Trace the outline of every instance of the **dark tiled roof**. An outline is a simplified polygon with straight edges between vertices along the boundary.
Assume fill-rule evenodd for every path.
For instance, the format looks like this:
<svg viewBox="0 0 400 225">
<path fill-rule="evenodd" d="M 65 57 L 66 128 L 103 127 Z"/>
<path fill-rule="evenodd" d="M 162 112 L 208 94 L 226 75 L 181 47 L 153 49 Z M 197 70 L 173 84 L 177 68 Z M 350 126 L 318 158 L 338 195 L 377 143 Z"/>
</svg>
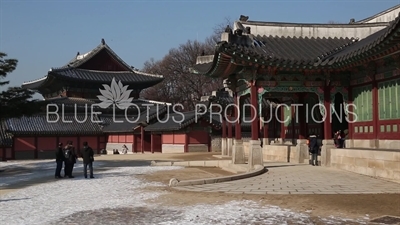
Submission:
<svg viewBox="0 0 400 225">
<path fill-rule="evenodd" d="M 11 118 L 6 120 L 7 127 L 7 131 L 15 135 L 30 135 L 34 134 L 41 135 L 94 135 L 103 133 L 102 132 L 100 123 L 92 123 L 90 114 L 87 116 L 85 121 L 85 115 L 76 115 L 68 114 L 64 115 L 64 121 L 73 121 L 71 122 L 63 122 L 61 117 L 57 120 L 57 115 L 48 115 L 48 120 L 46 115 L 41 114 L 28 117 L 25 116 L 20 118 Z M 94 116 L 93 120 L 98 121 L 100 120 L 95 116 Z M 82 121 L 84 122 L 78 122 L 78 120 Z"/>
<path fill-rule="evenodd" d="M 182 129 L 202 119 L 206 119 L 204 120 L 212 124 L 218 126 L 218 125 L 217 121 L 212 120 L 211 123 L 210 120 L 206 118 L 208 117 L 209 119 L 209 114 L 202 114 L 198 113 L 197 116 L 194 110 L 189 112 L 182 112 L 183 115 L 176 113 L 174 113 L 166 114 L 164 118 L 160 119 L 161 120 L 153 124 L 151 124 L 146 127 L 145 126 L 145 131 L 157 132 L 168 131 L 177 131 Z"/>
<path fill-rule="evenodd" d="M 145 83 L 148 85 L 142 88 L 157 84 L 163 80 L 163 75 L 155 75 L 142 72 L 135 70 L 125 62 L 102 40 L 102 43 L 95 48 L 89 52 L 83 55 L 78 55 L 65 65 L 61 67 L 57 68 L 51 68 L 47 76 L 33 81 L 25 82 L 22 85 L 23 88 L 33 89 L 37 89 L 49 82 L 53 79 L 50 75 L 58 76 L 72 80 L 86 81 L 93 82 L 110 82 L 114 78 L 123 82 L 127 84 Z M 126 71 L 97 71 L 93 70 L 79 69 L 84 63 L 91 59 L 98 54 L 105 51 L 114 59 L 124 67 L 126 68 Z"/>
<path fill-rule="evenodd" d="M 12 134 L 8 132 L 7 131 L 7 126 L 4 120 L 2 121 L 0 121 L 0 147 L 11 147 L 13 143 L 12 136 Z"/>
<path fill-rule="evenodd" d="M 400 12 L 398 16 L 394 21 L 392 21 L 388 27 L 381 30 L 361 40 L 349 47 L 344 49 L 341 51 L 329 56 L 323 58 L 317 65 L 320 63 L 322 65 L 332 65 L 336 63 L 341 63 L 345 61 L 351 60 L 355 57 L 359 57 L 360 56 L 368 53 L 379 45 L 383 43 L 391 37 L 396 33 L 400 33 Z M 392 43 L 396 44 L 400 43 L 400 37 L 398 36 L 389 41 L 393 42 Z"/>
<path fill-rule="evenodd" d="M 158 83 L 163 80 L 163 76 L 153 75 L 136 71 L 99 71 L 93 70 L 79 69 L 71 67 L 72 68 L 68 68 L 56 69 L 49 71 L 49 74 L 60 77 L 66 79 L 85 81 L 97 82 L 104 83 L 110 83 L 114 77 L 118 81 L 120 81 L 125 84 L 136 83 Z"/>
<path fill-rule="evenodd" d="M 131 66 L 130 66 L 117 55 L 105 42 L 103 38 L 101 43 L 96 47 L 92 50 L 90 52 L 86 53 L 82 59 L 78 59 L 78 56 L 75 57 L 63 67 L 65 68 L 70 67 L 78 67 L 82 65 L 89 60 L 102 51 L 107 51 L 108 54 L 118 62 L 124 66 L 128 69 L 131 69 Z"/>
<path fill-rule="evenodd" d="M 281 64 L 289 64 L 301 66 L 312 66 L 318 58 L 333 54 L 341 49 L 353 44 L 357 40 L 353 38 L 303 38 L 291 37 L 255 36 L 251 46 L 224 43 L 222 46 L 228 48 L 228 51 L 234 52 L 252 56 L 252 58 L 257 58 L 267 62 L 273 62 Z"/>
</svg>

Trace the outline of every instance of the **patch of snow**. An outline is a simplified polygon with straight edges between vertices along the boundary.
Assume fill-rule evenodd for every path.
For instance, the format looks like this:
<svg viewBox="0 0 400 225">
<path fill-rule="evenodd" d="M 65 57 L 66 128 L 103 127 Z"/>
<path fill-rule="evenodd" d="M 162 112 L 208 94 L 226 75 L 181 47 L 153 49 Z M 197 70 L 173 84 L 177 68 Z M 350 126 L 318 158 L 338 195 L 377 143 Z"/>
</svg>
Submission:
<svg viewBox="0 0 400 225">
<path fill-rule="evenodd" d="M 274 206 L 264 206 L 254 201 L 233 201 L 222 204 L 200 204 L 183 207 L 147 203 L 149 199 L 154 199 L 168 192 L 165 191 L 155 191 L 145 190 L 149 187 L 165 185 L 157 182 L 146 182 L 136 175 L 151 173 L 164 170 L 173 170 L 181 168 L 172 166 L 156 167 L 143 166 L 141 167 L 121 167 L 95 173 L 95 179 L 86 179 L 78 177 L 74 179 L 63 179 L 26 188 L 0 196 L 0 216 L 6 224 L 70 224 L 74 221 L 79 221 L 79 224 L 169 224 L 199 225 L 204 224 L 289 224 L 314 224 L 307 213 L 300 213 Z M 352 221 L 339 218 L 330 217 L 323 220 L 325 224 L 342 224 Z"/>
</svg>

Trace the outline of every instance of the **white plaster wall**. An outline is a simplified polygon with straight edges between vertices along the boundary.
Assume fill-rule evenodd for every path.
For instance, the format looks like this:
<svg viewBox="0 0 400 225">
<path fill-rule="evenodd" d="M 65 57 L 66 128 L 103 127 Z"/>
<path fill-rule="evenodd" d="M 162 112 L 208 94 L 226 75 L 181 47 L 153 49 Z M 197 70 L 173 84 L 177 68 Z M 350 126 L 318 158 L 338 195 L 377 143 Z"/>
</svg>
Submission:
<svg viewBox="0 0 400 225">
<path fill-rule="evenodd" d="M 386 24 L 373 24 L 369 25 L 361 24 L 324 24 L 322 25 L 310 24 L 272 23 L 243 22 L 242 22 L 241 22 L 244 27 L 251 27 L 251 34 L 263 36 L 264 35 L 268 36 L 299 37 L 312 37 L 316 38 L 331 37 L 341 37 L 345 38 L 348 37 L 352 37 L 361 39 L 366 37 L 386 27 Z M 236 22 L 234 28 L 237 29 Z"/>
<path fill-rule="evenodd" d="M 184 144 L 179 144 L 181 145 L 175 144 L 162 144 L 162 153 L 184 153 Z"/>
</svg>

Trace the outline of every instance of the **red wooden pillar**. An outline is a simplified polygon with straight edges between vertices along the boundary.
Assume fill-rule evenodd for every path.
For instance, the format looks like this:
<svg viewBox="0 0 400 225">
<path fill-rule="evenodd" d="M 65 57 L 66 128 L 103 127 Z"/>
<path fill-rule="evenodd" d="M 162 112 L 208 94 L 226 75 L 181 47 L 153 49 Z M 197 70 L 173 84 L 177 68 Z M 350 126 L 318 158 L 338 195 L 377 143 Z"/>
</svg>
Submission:
<svg viewBox="0 0 400 225">
<path fill-rule="evenodd" d="M 378 139 L 378 134 L 379 122 L 378 124 L 379 118 L 379 114 L 378 91 L 378 87 L 377 82 L 375 79 L 375 75 L 374 78 L 372 85 L 372 108 L 373 110 L 372 115 L 373 127 L 374 127 L 373 131 L 373 135 L 374 139 Z"/>
<path fill-rule="evenodd" d="M 76 150 L 75 153 L 76 154 L 79 156 L 80 156 L 80 136 L 77 136 Z"/>
<path fill-rule="evenodd" d="M 330 86 L 325 86 L 324 101 L 325 114 L 324 127 L 324 138 L 325 140 L 329 140 L 333 138 L 331 123 L 331 101 L 330 90 Z"/>
<path fill-rule="evenodd" d="M 38 138 L 36 135 L 34 138 L 34 144 L 35 148 L 34 153 L 34 159 L 38 159 Z"/>
<path fill-rule="evenodd" d="M 155 134 L 151 133 L 151 153 L 154 153 L 155 143 L 154 144 L 155 140 Z"/>
<path fill-rule="evenodd" d="M 2 161 L 7 161 L 6 156 L 6 147 L 3 147 L 2 150 Z"/>
<path fill-rule="evenodd" d="M 255 84 L 255 82 L 252 82 L 251 88 L 250 93 L 251 91 L 251 106 L 252 104 L 251 111 L 251 139 L 254 140 L 259 140 L 259 116 L 257 115 L 258 113 L 258 98 L 257 87 Z"/>
<path fill-rule="evenodd" d="M 138 153 L 137 152 L 138 139 L 136 134 L 133 134 L 133 145 L 132 150 L 134 153 Z"/>
<path fill-rule="evenodd" d="M 264 122 L 263 125 L 263 137 L 265 138 L 269 138 L 269 123 L 267 122 Z M 268 119 L 266 119 L 264 116 L 264 121 L 266 120 L 268 121 L 269 119 L 269 115 L 267 113 L 267 117 Z"/>
<path fill-rule="evenodd" d="M 279 107 L 280 113 L 280 118 L 278 122 L 280 123 L 281 128 L 281 132 L 280 136 L 282 140 L 283 143 L 284 141 L 286 136 L 285 127 L 285 118 L 286 120 L 284 113 L 284 109 L 285 105 L 281 105 L 280 109 Z"/>
<path fill-rule="evenodd" d="M 242 139 L 241 128 L 241 118 L 240 101 L 240 96 L 236 95 L 238 94 L 236 92 L 234 99 L 234 103 L 236 107 L 235 108 L 235 120 L 237 120 L 236 124 L 235 125 L 235 138 L 236 140 L 240 140 Z"/>
<path fill-rule="evenodd" d="M 299 133 L 298 138 L 301 139 L 305 139 L 307 136 L 307 131 L 306 116 L 305 109 L 309 106 L 304 105 L 304 93 L 299 93 L 299 103 L 302 105 L 297 107 L 298 112 L 295 113 L 298 115 L 299 129 Z"/>
<path fill-rule="evenodd" d="M 17 137 L 13 136 L 12 139 L 12 148 L 11 153 L 12 155 L 11 157 L 14 161 L 15 159 L 15 138 Z"/>
<path fill-rule="evenodd" d="M 212 150 L 212 141 L 211 136 L 212 135 L 208 134 L 208 152 L 211 152 Z"/>
<path fill-rule="evenodd" d="M 228 115 L 229 119 L 229 121 L 227 121 L 228 128 L 227 135 L 228 138 L 233 138 L 233 127 L 231 122 L 228 122 L 233 120 L 232 117 Z"/>
<path fill-rule="evenodd" d="M 188 147 L 189 143 L 189 133 L 185 133 L 185 140 L 184 151 L 185 153 L 189 152 L 189 147 L 188 149 L 189 145 Z"/>
<path fill-rule="evenodd" d="M 141 153 L 144 153 L 145 149 L 145 141 L 144 137 L 145 135 L 144 128 L 145 127 L 141 126 Z"/>
<path fill-rule="evenodd" d="M 226 138 L 227 134 L 226 133 L 226 124 L 227 122 L 223 116 L 222 118 L 222 138 Z"/>
<path fill-rule="evenodd" d="M 353 104 L 352 87 L 350 87 L 348 91 L 348 104 L 349 104 L 347 109 L 345 110 L 348 110 L 348 126 L 349 130 L 348 135 L 349 135 L 349 139 L 352 139 L 353 137 L 354 128 L 353 125 L 354 120 L 353 115 L 354 109 Z"/>
</svg>

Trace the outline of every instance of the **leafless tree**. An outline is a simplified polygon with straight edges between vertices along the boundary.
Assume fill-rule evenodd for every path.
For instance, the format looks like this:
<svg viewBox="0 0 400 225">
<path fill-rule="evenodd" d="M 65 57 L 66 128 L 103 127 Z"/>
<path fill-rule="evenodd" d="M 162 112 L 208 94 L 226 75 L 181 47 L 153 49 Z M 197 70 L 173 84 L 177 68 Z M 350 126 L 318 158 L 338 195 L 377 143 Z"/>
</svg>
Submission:
<svg viewBox="0 0 400 225">
<path fill-rule="evenodd" d="M 222 81 L 223 80 L 190 73 L 190 69 L 196 62 L 197 57 L 201 55 L 204 51 L 205 55 L 213 54 L 215 46 L 218 41 L 221 34 L 229 23 L 232 26 L 229 19 L 225 19 L 227 23 L 220 24 L 215 27 L 213 35 L 212 35 L 203 42 L 189 40 L 184 44 L 170 50 L 161 60 L 157 61 L 151 59 L 144 64 L 143 71 L 148 73 L 161 74 L 165 77 L 164 81 L 159 84 L 147 89 L 143 91 L 141 96 L 145 98 L 160 101 L 169 102 L 174 104 L 179 103 L 183 105 L 185 110 L 193 110 L 195 106 L 200 100 L 201 96 L 208 94 L 215 90 L 222 88 Z"/>
</svg>

